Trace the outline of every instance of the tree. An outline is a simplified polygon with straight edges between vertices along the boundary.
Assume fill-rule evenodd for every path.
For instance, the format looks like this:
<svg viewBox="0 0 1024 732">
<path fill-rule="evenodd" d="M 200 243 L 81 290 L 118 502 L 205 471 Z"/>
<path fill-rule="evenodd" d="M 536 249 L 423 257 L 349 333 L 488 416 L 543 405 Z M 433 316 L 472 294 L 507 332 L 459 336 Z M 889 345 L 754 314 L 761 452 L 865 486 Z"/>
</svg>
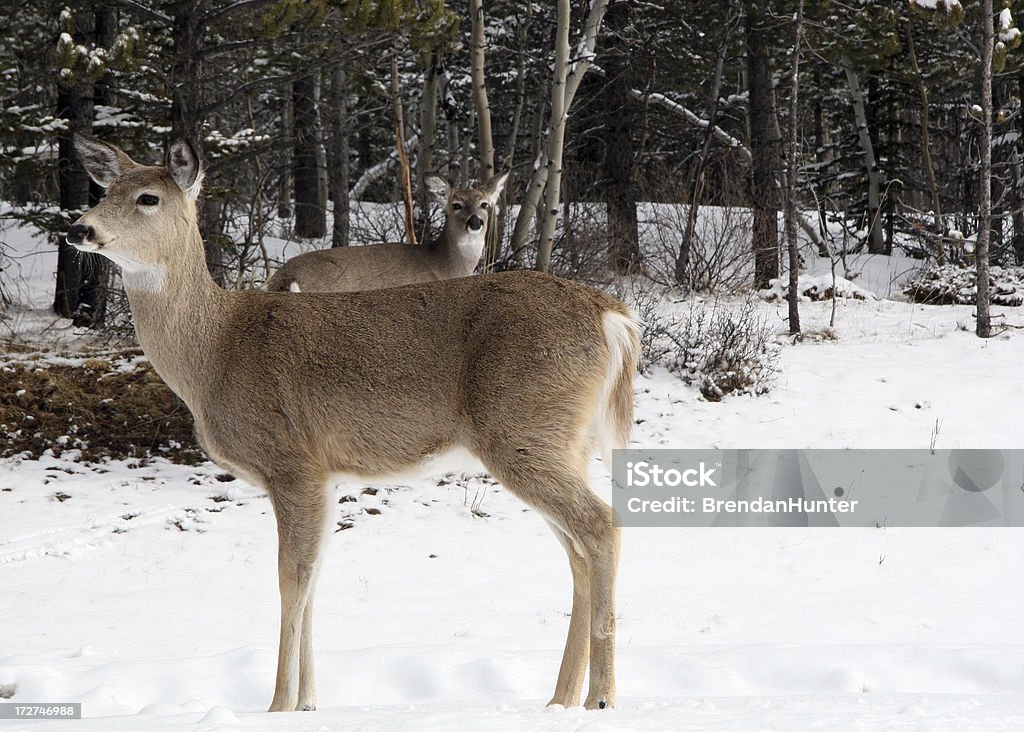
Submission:
<svg viewBox="0 0 1024 732">
<path fill-rule="evenodd" d="M 762 3 L 757 0 L 745 0 L 750 138 L 750 150 L 752 158 L 750 182 L 750 198 L 753 220 L 752 246 L 755 260 L 754 287 L 760 289 L 767 288 L 771 280 L 779 276 L 779 255 L 778 218 L 773 199 L 778 157 L 774 139 L 771 134 L 775 110 L 771 88 L 770 51 L 766 37 L 769 21 Z"/>
<path fill-rule="evenodd" d="M 637 209 L 638 193 L 635 178 L 636 152 L 633 133 L 638 126 L 637 106 L 632 99 L 630 81 L 627 72 L 630 66 L 631 45 L 627 36 L 633 10 L 633 2 L 612 2 L 605 15 L 604 24 L 608 43 L 602 48 L 606 74 L 600 94 L 603 115 L 602 134 L 604 151 L 603 158 L 603 169 L 610 241 L 608 256 L 608 269 L 619 274 L 627 274 L 639 266 L 641 258 L 640 254 Z"/>
<path fill-rule="evenodd" d="M 348 87 L 344 56 L 339 57 L 331 71 L 331 90 L 332 104 L 330 112 L 330 159 L 328 167 L 329 175 L 330 193 L 333 203 L 332 234 L 332 247 L 348 246 L 350 230 L 350 204 L 349 199 L 350 177 L 349 169 L 350 147 L 350 123 L 348 105 Z"/>
<path fill-rule="evenodd" d="M 705 167 L 717 129 L 720 93 L 729 46 L 735 23 L 736 13 L 736 0 L 730 0 L 722 30 L 722 36 L 715 55 L 715 63 L 708 103 L 709 113 L 701 148 L 687 184 L 687 190 L 689 195 L 686 227 L 683 234 L 675 264 L 674 279 L 677 284 L 684 285 L 688 283 L 690 274 L 689 270 L 690 254 L 705 184 Z"/>
<path fill-rule="evenodd" d="M 549 269 L 560 203 L 566 117 L 584 75 L 592 64 L 599 31 L 609 0 L 592 0 L 576 57 L 570 68 L 569 57 L 569 33 L 571 10 L 569 0 L 559 0 L 555 40 L 555 57 L 551 88 L 551 101 L 547 143 L 544 156 L 535 170 L 530 190 L 544 191 L 544 207 L 541 219 L 537 257 L 534 269 L 545 272 Z M 519 214 L 520 219 L 533 214 L 524 201 Z M 528 196 L 527 200 L 536 208 L 537 203 Z"/>
<path fill-rule="evenodd" d="M 66 29 L 61 35 L 57 50 L 62 67 L 58 75 L 57 116 L 67 121 L 58 139 L 58 152 L 60 207 L 73 220 L 89 206 L 89 179 L 74 150 L 73 135 L 91 132 L 93 113 L 93 92 L 91 79 L 87 76 L 85 67 L 88 63 L 86 44 L 90 43 L 94 30 L 94 17 L 83 7 L 74 12 L 69 9 L 62 13 L 61 20 Z M 57 279 L 53 310 L 62 317 L 75 319 L 76 325 L 87 324 L 91 319 L 91 313 L 80 308 L 80 296 L 85 277 L 84 261 L 75 248 L 67 244 L 61 235 L 58 246 Z"/>
<path fill-rule="evenodd" d="M 481 182 L 488 180 L 495 174 L 495 148 L 493 139 L 491 113 L 485 77 L 485 20 L 482 0 L 470 0 L 472 77 L 472 96 L 476 114 L 479 145 L 479 161 L 476 177 Z M 483 266 L 486 271 L 498 258 L 500 241 L 497 221 L 493 220 L 488 227 Z"/>
<path fill-rule="evenodd" d="M 114 12 L 109 6 L 82 3 L 61 12 L 60 22 L 64 29 L 58 44 L 59 71 L 57 75 L 56 116 L 67 121 L 58 137 L 58 175 L 61 211 L 72 219 L 102 196 L 102 190 L 90 181 L 74 150 L 73 139 L 74 134 L 91 134 L 96 104 L 105 105 L 109 100 L 110 64 L 124 62 L 126 39 L 117 39 Z M 64 242 L 62 235 L 59 239 L 55 291 L 53 309 L 60 317 L 71 318 L 76 326 L 99 327 L 104 323 L 110 263 L 105 258 L 79 252 Z"/>
<path fill-rule="evenodd" d="M 799 0 L 794 23 L 789 110 L 789 132 L 786 156 L 788 164 L 787 179 L 787 188 L 785 198 L 785 224 L 787 241 L 789 273 L 788 310 L 789 331 L 791 335 L 800 334 L 799 302 L 799 266 L 800 262 L 797 231 L 797 215 L 796 187 L 800 154 L 799 145 L 799 77 L 800 55 L 804 9 L 804 0 Z"/>
<path fill-rule="evenodd" d="M 976 249 L 977 287 L 976 307 L 977 313 L 976 332 L 979 337 L 986 338 L 992 335 L 990 308 L 989 265 L 992 210 L 992 161 L 991 157 L 992 139 L 992 73 L 994 42 L 994 17 L 992 0 L 982 0 L 981 9 L 981 70 L 980 109 L 982 126 L 981 130 L 979 175 L 980 195 L 978 230 Z"/>
<path fill-rule="evenodd" d="M 323 185 L 321 158 L 323 146 L 323 135 L 319 111 L 320 105 L 319 74 L 313 73 L 296 78 L 292 83 L 293 127 L 293 171 L 295 206 L 295 218 L 294 229 L 296 237 L 321 238 L 326 235 L 326 191 Z"/>
</svg>

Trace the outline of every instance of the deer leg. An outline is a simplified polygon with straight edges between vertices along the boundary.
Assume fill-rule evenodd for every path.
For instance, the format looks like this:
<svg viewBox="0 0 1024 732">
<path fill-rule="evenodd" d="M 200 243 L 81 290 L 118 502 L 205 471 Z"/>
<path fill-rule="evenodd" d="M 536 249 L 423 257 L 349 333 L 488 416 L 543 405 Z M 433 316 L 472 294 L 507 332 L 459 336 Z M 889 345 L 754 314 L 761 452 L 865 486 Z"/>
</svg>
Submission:
<svg viewBox="0 0 1024 732">
<path fill-rule="evenodd" d="M 589 655 L 591 610 L 590 583 L 589 571 L 584 557 L 577 551 L 569 537 L 556 525 L 548 521 L 549 525 L 568 555 L 573 583 L 573 595 L 571 615 L 568 633 L 554 693 L 549 705 L 557 704 L 567 707 L 579 705 Z"/>
<path fill-rule="evenodd" d="M 590 648 L 590 682 L 588 694 L 584 706 L 588 709 L 604 709 L 613 705 L 615 694 L 614 661 L 616 625 L 615 606 L 615 583 L 620 551 L 620 529 L 613 524 L 611 508 L 595 500 L 600 506 L 599 519 L 588 525 L 581 535 L 590 574 L 591 599 Z"/>
<path fill-rule="evenodd" d="M 281 603 L 281 623 L 275 695 L 268 711 L 288 711 L 315 707 L 315 683 L 312 644 L 312 612 L 313 592 L 325 530 L 327 510 L 327 494 L 325 481 L 310 481 L 302 484 L 276 485 L 271 493 L 278 527 L 278 566 Z"/>
<path fill-rule="evenodd" d="M 486 468 L 509 490 L 541 513 L 566 536 L 569 546 L 582 555 L 582 561 L 575 562 L 570 552 L 570 563 L 574 577 L 574 611 L 553 702 L 567 701 L 579 675 L 574 666 L 587 656 L 578 650 L 573 633 L 582 634 L 584 627 L 589 628 L 590 685 L 585 707 L 595 709 L 610 707 L 614 703 L 615 582 L 619 550 L 619 529 L 613 525 L 611 508 L 600 500 L 589 488 L 586 464 L 582 459 L 567 459 L 555 451 L 526 455 L 513 451 L 511 455 L 506 444 L 479 451 L 479 455 Z M 582 600 L 589 594 L 589 623 L 577 619 L 577 607 L 583 616 L 587 610 Z M 582 577 L 584 566 L 590 582 L 584 584 Z"/>
<path fill-rule="evenodd" d="M 313 611 L 315 588 L 319 566 L 319 561 L 314 570 L 314 575 L 311 581 L 305 606 L 302 615 L 302 624 L 299 657 L 299 684 L 298 701 L 295 709 L 301 711 L 312 711 L 316 709 L 316 702 L 317 698 L 312 633 Z"/>
</svg>

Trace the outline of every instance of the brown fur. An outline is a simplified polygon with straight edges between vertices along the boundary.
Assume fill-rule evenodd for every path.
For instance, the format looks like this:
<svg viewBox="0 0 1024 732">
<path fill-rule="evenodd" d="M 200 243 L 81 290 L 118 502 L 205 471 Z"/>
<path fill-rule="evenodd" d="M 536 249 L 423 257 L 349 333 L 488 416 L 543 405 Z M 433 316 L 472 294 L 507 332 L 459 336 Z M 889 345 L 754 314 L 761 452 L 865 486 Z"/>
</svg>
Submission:
<svg viewBox="0 0 1024 732">
<path fill-rule="evenodd" d="M 538 273 L 517 272 L 350 294 L 303 294 L 224 291 L 207 274 L 193 203 L 202 173 L 189 169 L 187 145 L 172 148 L 171 169 L 125 163 L 107 145 L 85 138 L 77 140 L 92 174 L 111 183 L 106 198 L 77 222 L 92 227 L 80 248 L 96 250 L 121 264 L 138 338 L 155 369 L 192 411 L 200 444 L 218 464 L 268 491 L 277 517 L 282 611 L 277 683 L 271 711 L 313 708 L 315 697 L 311 634 L 313 593 L 329 509 L 329 478 L 341 472 L 370 479 L 422 464 L 424 458 L 455 447 L 468 448 L 501 483 L 548 519 L 569 555 L 574 584 L 572 621 L 552 703 L 578 705 L 587 658 L 591 670 L 587 707 L 610 706 L 614 699 L 614 587 L 620 537 L 609 508 L 588 488 L 587 465 L 595 436 L 608 431 L 619 448 L 629 433 L 637 342 L 634 322 L 623 304 L 599 291 Z M 159 206 L 142 206 L 141 190 L 160 196 Z"/>
<path fill-rule="evenodd" d="M 393 243 L 340 247 L 303 253 L 287 261 L 267 283 L 266 289 L 271 292 L 289 292 L 295 284 L 301 292 L 353 292 L 435 281 L 472 275 L 481 257 L 489 216 L 502 190 L 507 174 L 501 174 L 475 188 L 452 190 L 445 181 L 435 176 L 428 179 L 435 196 L 445 203 L 445 225 L 438 239 L 419 245 Z M 479 218 L 483 225 L 475 232 L 468 224 L 473 217 Z"/>
</svg>

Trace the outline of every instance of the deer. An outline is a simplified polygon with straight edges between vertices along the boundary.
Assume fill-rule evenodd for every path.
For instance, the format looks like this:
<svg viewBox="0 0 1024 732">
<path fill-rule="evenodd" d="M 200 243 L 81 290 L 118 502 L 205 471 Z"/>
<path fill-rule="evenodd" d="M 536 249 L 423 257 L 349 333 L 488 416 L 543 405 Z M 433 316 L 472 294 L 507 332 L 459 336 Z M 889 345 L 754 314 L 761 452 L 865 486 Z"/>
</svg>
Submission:
<svg viewBox="0 0 1024 732">
<path fill-rule="evenodd" d="M 425 177 L 426 190 L 445 207 L 445 223 L 439 237 L 425 244 L 387 243 L 333 248 L 303 253 L 287 261 L 266 284 L 265 289 L 271 292 L 351 292 L 420 283 L 472 275 L 482 255 L 489 217 L 501 194 L 508 176 L 506 172 L 494 176 L 478 187 L 454 189 L 441 177 L 434 175 Z"/>
<path fill-rule="evenodd" d="M 612 452 L 627 445 L 632 422 L 633 382 L 638 356 L 638 320 L 623 303 L 602 291 L 537 272 L 507 272 L 354 293 L 274 293 L 220 288 L 207 270 L 195 206 L 205 174 L 195 149 L 185 140 L 173 141 L 161 166 L 139 164 L 117 147 L 80 134 L 74 142 L 87 172 L 107 194 L 68 228 L 65 239 L 80 251 L 100 253 L 119 266 L 138 341 L 155 371 L 192 412 L 198 442 L 215 464 L 268 493 L 277 523 L 280 627 L 275 688 L 269 711 L 314 710 L 317 702 L 312 631 L 315 586 L 332 517 L 333 480 L 370 481 L 432 468 L 447 456 L 466 455 L 546 520 L 568 556 L 572 581 L 572 613 L 551 704 L 578 706 L 588 665 L 587 709 L 601 709 L 615 704 L 615 592 L 621 534 L 613 510 L 590 489 L 587 465 L 596 446 L 609 466 Z"/>
</svg>

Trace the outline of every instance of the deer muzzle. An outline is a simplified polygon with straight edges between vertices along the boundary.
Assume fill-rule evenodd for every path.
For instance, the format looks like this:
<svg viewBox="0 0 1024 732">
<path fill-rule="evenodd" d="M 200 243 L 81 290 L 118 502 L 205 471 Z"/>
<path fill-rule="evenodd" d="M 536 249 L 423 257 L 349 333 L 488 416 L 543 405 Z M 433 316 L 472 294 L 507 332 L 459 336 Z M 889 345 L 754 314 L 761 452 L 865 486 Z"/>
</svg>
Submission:
<svg viewBox="0 0 1024 732">
<path fill-rule="evenodd" d="M 78 222 L 70 226 L 66 235 L 66 243 L 73 245 L 80 245 L 86 242 L 96 234 L 92 226 Z"/>
</svg>

